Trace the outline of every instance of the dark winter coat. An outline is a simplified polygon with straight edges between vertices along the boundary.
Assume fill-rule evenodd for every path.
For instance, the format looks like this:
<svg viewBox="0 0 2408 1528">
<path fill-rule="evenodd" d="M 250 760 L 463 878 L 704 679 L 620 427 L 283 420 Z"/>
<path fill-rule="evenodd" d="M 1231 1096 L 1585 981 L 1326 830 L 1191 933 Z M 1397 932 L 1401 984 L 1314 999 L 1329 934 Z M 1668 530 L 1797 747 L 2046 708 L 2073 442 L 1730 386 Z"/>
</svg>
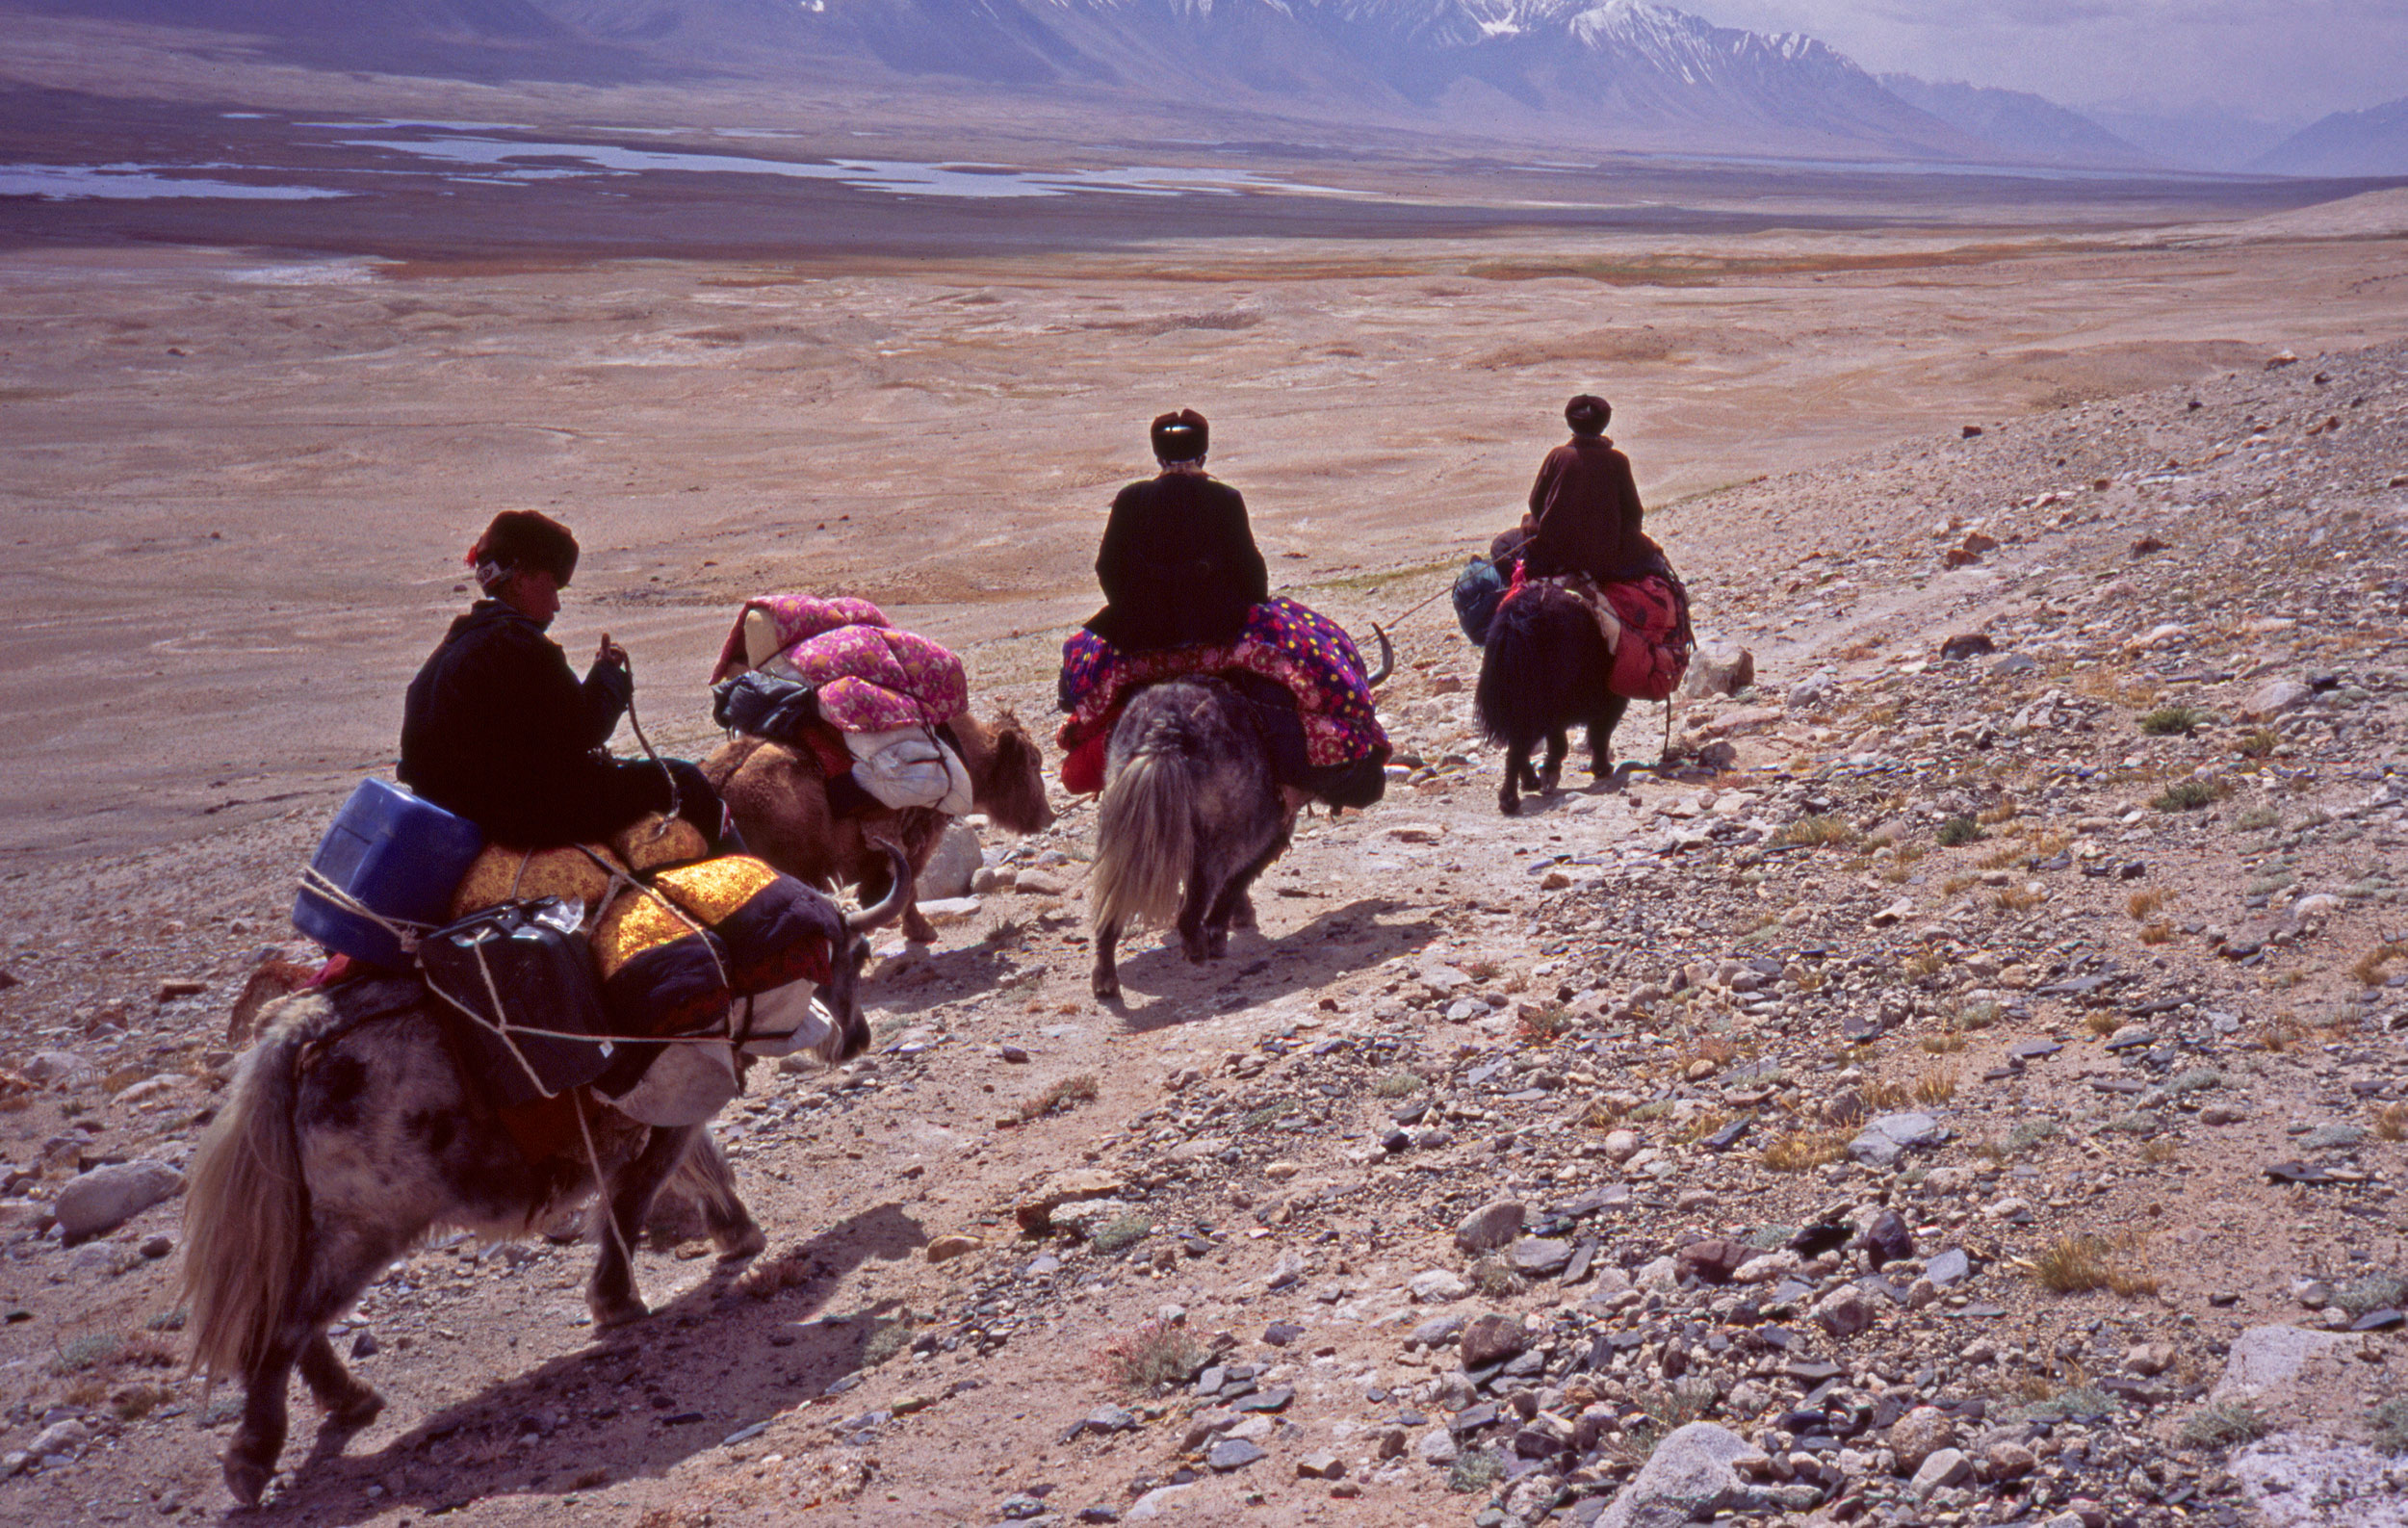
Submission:
<svg viewBox="0 0 2408 1528">
<path fill-rule="evenodd" d="M 1167 473 L 1155 479 L 1127 484 L 1115 498 L 1095 566 L 1107 605 L 1086 623 L 1089 630 L 1123 651 L 1140 651 L 1193 643 L 1233 641 L 1242 632 L 1250 607 L 1268 598 L 1267 568 L 1252 535 L 1244 501 L 1236 489 L 1202 474 Z"/>
<path fill-rule="evenodd" d="M 1547 453 L 1530 493 L 1529 507 L 1538 523 L 1525 551 L 1525 569 L 1532 578 L 1582 573 L 1598 582 L 1641 576 L 1654 568 L 1653 548 L 1641 531 L 1644 512 L 1628 458 L 1604 436 L 1577 436 Z"/>
<path fill-rule="evenodd" d="M 479 824 L 496 842 L 526 847 L 602 840 L 645 814 L 668 807 L 668 786 L 656 765 L 613 763 L 600 751 L 629 705 L 633 685 L 625 669 L 598 661 L 581 684 L 561 650 L 536 622 L 501 602 L 486 600 L 457 618 L 407 689 L 399 777 L 418 794 Z"/>
</svg>

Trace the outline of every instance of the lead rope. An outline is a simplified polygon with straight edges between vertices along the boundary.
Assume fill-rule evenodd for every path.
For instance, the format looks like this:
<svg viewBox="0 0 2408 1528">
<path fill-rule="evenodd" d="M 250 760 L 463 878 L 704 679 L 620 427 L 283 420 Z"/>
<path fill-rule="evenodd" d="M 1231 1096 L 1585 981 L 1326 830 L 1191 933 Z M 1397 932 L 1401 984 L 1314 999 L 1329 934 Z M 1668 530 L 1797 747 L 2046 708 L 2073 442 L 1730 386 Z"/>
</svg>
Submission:
<svg viewBox="0 0 2408 1528">
<path fill-rule="evenodd" d="M 678 779 L 650 742 L 640 722 L 634 701 L 634 686 L 632 655 L 627 655 L 626 661 L 629 688 L 627 707 L 631 728 L 647 757 L 661 772 L 668 785 L 669 804 L 666 812 L 653 829 L 649 842 L 656 842 L 666 835 L 671 825 L 680 816 L 682 799 Z"/>
</svg>

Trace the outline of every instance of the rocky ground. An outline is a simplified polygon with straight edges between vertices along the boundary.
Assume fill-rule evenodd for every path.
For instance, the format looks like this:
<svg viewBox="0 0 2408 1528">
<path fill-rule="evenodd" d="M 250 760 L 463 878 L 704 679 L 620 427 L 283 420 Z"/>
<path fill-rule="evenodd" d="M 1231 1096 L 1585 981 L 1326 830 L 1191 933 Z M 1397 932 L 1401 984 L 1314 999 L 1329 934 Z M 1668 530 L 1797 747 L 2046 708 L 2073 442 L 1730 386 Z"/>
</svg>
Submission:
<svg viewBox="0 0 2408 1528">
<path fill-rule="evenodd" d="M 721 1269 L 666 1216 L 639 1277 L 659 1314 L 594 1340 L 579 1294 L 590 1253 L 544 1238 L 488 1248 L 447 1238 L 394 1266 L 338 1333 L 356 1368 L 394 1402 L 368 1431 L 309 1443 L 306 1406 L 266 1516 L 282 1522 L 2408 1522 L 2408 349 L 2269 359 L 2197 386 L 2015 419 L 1683 505 L 1658 522 L 1722 663 L 1748 649 L 1752 683 L 1680 707 L 1662 761 L 1498 815 L 1494 754 L 1467 714 L 1476 656 L 1441 602 L 1401 631 L 1389 799 L 1370 814 L 1309 822 L 1259 890 L 1261 934 L 1189 969 L 1172 951 L 1125 950 L 1126 1006 L 1088 997 L 1080 894 L 1092 816 L 993 845 L 943 945 L 884 953 L 872 985 L 879 1047 L 837 1072 L 758 1071 L 720 1132 L 772 1249 L 746 1269 Z M 233 1059 L 229 1014 L 331 802 L 196 844 L 0 880 L 0 1512 L 22 1523 L 217 1517 L 232 1398 L 181 1376 L 174 1294 L 179 1171 Z M 1435 586 L 1428 570 L 1317 588 L 1313 600 L 1359 629 Z M 1661 712 L 1635 707 L 1618 752 L 1653 762 Z"/>
</svg>

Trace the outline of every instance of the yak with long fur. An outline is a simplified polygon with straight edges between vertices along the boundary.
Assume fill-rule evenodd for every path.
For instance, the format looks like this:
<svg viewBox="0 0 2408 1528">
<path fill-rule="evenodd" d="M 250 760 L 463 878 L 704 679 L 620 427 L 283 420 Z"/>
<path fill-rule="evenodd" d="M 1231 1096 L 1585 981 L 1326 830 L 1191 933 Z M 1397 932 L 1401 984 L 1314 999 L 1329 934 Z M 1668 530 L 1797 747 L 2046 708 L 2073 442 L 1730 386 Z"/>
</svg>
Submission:
<svg viewBox="0 0 2408 1528">
<path fill-rule="evenodd" d="M 441 1225 L 497 1237 L 524 1234 L 560 1206 L 596 1192 L 593 1226 L 601 1250 L 586 1294 L 597 1328 L 624 1324 L 646 1315 L 628 1256 L 657 1194 L 674 1178 L 690 1188 L 723 1257 L 747 1258 L 765 1245 L 705 1126 L 653 1128 L 581 1098 L 578 1143 L 566 1152 L 531 1162 L 457 1059 L 444 1028 L 453 1020 L 416 978 L 372 978 L 285 998 L 263 1012 L 264 1035 L 244 1059 L 232 1093 L 196 1151 L 185 1208 L 183 1285 L 194 1367 L 246 1386 L 245 1411 L 221 1465 L 228 1489 L 246 1506 L 258 1502 L 286 1438 L 288 1376 L 296 1365 L 336 1432 L 354 1431 L 375 1417 L 384 1401 L 347 1371 L 325 1331 L 380 1271 Z M 836 951 L 826 1003 L 835 1022 L 819 1054 L 830 1065 L 862 1052 L 871 1039 L 855 986 L 869 946 L 862 932 L 895 918 L 909 890 L 909 870 L 895 864 L 891 897 L 847 919 L 849 948 Z"/>
<path fill-rule="evenodd" d="M 701 768 L 720 792 L 749 850 L 787 874 L 827 891 L 854 885 L 865 898 L 881 898 L 889 890 L 884 842 L 898 846 L 910 864 L 914 885 L 925 869 L 952 818 L 931 808 L 877 809 L 865 815 L 840 817 L 829 812 L 824 772 L 810 750 L 747 735 L 731 738 L 706 759 Z M 1004 831 L 1023 835 L 1042 831 L 1055 819 L 1045 790 L 1041 750 L 1008 709 L 991 725 L 964 712 L 950 723 L 971 783 L 972 805 Z M 913 942 L 933 943 L 936 931 L 918 909 L 916 894 L 903 907 L 902 931 Z"/>
<path fill-rule="evenodd" d="M 1161 683 L 1141 689 L 1116 721 L 1106 749 L 1106 784 L 1099 807 L 1096 852 L 1089 891 L 1096 954 L 1091 988 L 1100 1001 L 1119 996 L 1115 947 L 1123 931 L 1136 919 L 1178 930 L 1185 957 L 1198 964 L 1224 954 L 1230 926 L 1253 926 L 1248 888 L 1288 844 L 1297 808 L 1284 800 L 1249 703 L 1225 683 L 1194 677 Z"/>
<path fill-rule="evenodd" d="M 1568 744 L 1568 728 L 1576 723 L 1586 726 L 1592 775 L 1612 772 L 1611 736 L 1630 703 L 1607 687 L 1614 661 L 1595 618 L 1576 597 L 1544 584 L 1530 584 L 1507 597 L 1490 620 L 1475 694 L 1475 711 L 1486 738 L 1508 751 L 1498 804 L 1507 816 L 1518 813 L 1520 789 L 1546 795 L 1556 790 Z M 1530 754 L 1544 741 L 1544 764 L 1534 770 Z"/>
</svg>

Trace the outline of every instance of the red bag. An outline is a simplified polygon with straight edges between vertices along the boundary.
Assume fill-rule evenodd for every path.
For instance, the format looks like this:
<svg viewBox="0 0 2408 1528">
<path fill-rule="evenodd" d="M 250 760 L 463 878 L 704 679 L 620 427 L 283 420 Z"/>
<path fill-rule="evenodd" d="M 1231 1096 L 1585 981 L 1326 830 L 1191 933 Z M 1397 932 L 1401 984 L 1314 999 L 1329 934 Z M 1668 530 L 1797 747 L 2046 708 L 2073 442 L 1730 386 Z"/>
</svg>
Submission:
<svg viewBox="0 0 2408 1528">
<path fill-rule="evenodd" d="M 1640 579 L 1608 581 L 1599 588 L 1623 626 L 1622 640 L 1616 654 L 1609 687 L 1614 693 L 1635 700 L 1665 701 L 1672 695 L 1684 678 L 1690 655 L 1684 597 L 1674 583 L 1651 574 Z"/>
</svg>

